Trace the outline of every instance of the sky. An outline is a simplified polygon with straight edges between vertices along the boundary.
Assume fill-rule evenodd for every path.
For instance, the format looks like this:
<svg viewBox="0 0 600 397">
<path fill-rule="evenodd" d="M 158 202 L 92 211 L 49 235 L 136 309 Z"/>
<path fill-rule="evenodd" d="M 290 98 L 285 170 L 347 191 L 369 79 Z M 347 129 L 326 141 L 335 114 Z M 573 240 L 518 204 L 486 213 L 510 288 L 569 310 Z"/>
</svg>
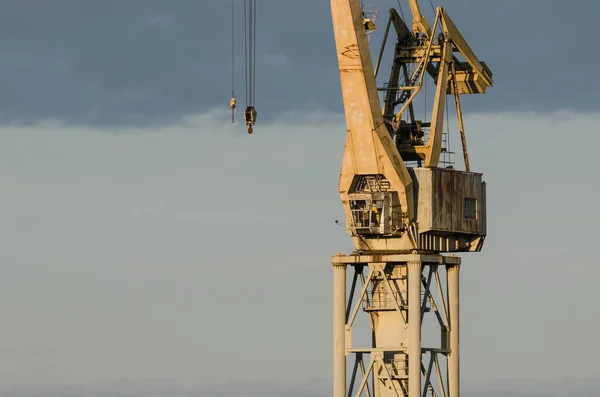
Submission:
<svg viewBox="0 0 600 397">
<path fill-rule="evenodd" d="M 2 184 L 0 310 L 3 322 L 0 344 L 0 397 L 150 396 L 327 396 L 331 387 L 331 254 L 353 250 L 348 234 L 334 222 L 344 216 L 337 189 L 345 129 L 328 2 L 261 0 L 258 11 L 257 107 L 260 121 L 250 137 L 241 123 L 229 123 L 231 49 L 230 2 L 144 0 L 87 2 L 61 0 L 28 2 L 4 0 L 0 22 L 0 177 Z M 590 249 L 598 239 L 600 189 L 594 150 L 599 144 L 600 105 L 595 67 L 600 57 L 594 50 L 592 30 L 600 3 L 582 0 L 569 4 L 550 1 L 455 1 L 440 1 L 480 58 L 493 69 L 495 85 L 484 95 L 466 99 L 463 106 L 472 169 L 484 172 L 488 190 L 488 236 L 483 252 L 464 256 L 461 274 L 461 374 L 465 396 L 597 396 L 600 392 L 596 339 L 600 312 L 593 299 L 599 272 Z M 243 56 L 238 45 L 236 88 L 240 107 L 244 107 Z M 393 0 L 377 2 L 384 17 Z M 459 153 L 456 128 L 450 144 Z M 420 4 L 429 17 L 431 8 L 426 0 Z M 237 20 L 238 44 L 243 25 Z"/>
</svg>

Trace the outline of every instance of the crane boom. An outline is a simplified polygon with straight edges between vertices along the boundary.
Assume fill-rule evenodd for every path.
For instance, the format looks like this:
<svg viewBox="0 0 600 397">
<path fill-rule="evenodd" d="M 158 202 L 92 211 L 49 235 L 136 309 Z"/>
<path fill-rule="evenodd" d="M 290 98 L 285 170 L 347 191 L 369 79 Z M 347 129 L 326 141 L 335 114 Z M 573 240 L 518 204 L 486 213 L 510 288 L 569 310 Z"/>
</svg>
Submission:
<svg viewBox="0 0 600 397">
<path fill-rule="evenodd" d="M 357 180 L 357 176 L 371 177 L 375 180 L 384 177 L 389 183 L 397 195 L 390 199 L 398 203 L 390 203 L 390 208 L 396 218 L 412 219 L 414 215 L 412 181 L 408 171 L 385 125 L 382 114 L 368 41 L 365 32 L 365 22 L 360 0 L 331 0 L 331 6 L 341 83 L 347 126 L 347 135 L 342 164 L 339 186 L 342 201 L 347 204 L 351 201 L 352 188 L 358 193 L 356 185 L 362 182 Z M 352 218 L 352 208 L 346 205 L 348 218 Z"/>
</svg>

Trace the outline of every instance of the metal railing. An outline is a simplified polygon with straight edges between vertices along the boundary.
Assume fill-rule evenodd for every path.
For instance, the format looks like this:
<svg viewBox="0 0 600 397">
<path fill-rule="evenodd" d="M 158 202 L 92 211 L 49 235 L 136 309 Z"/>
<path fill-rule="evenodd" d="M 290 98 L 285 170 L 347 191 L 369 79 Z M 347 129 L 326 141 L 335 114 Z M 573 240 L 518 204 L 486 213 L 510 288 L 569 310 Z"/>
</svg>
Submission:
<svg viewBox="0 0 600 397">
<path fill-rule="evenodd" d="M 381 289 L 379 288 L 374 291 L 368 289 L 363 300 L 363 310 L 395 310 L 396 306 L 394 300 L 401 309 L 408 309 L 408 290 L 392 291 L 391 295 L 387 289 Z M 429 296 L 425 301 L 425 308 L 429 309 L 431 308 Z M 423 304 L 425 296 L 425 292 L 421 290 L 421 297 L 420 302 Z"/>
</svg>

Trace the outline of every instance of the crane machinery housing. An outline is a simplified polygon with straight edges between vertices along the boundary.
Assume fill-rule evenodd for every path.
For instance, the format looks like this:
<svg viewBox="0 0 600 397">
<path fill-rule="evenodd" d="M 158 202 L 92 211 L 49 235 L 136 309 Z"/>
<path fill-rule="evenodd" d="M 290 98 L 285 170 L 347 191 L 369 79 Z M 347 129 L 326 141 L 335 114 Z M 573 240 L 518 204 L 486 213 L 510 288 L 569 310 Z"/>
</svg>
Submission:
<svg viewBox="0 0 600 397">
<path fill-rule="evenodd" d="M 481 94 L 493 85 L 490 68 L 478 59 L 444 9 L 438 6 L 432 25 L 422 14 L 417 0 L 408 0 L 413 18 L 410 29 L 394 8 L 390 10 L 383 43 L 375 66 L 370 53 L 368 36 L 375 28 L 375 12 L 358 0 L 330 0 L 333 26 L 347 129 L 346 141 L 339 181 L 339 191 L 346 215 L 346 226 L 356 249 L 349 255 L 337 254 L 332 257 L 333 271 L 334 397 L 368 396 L 383 397 L 459 396 L 459 272 L 461 260 L 456 253 L 481 251 L 486 234 L 486 186 L 481 173 L 471 172 L 466 147 L 459 94 Z M 454 96 L 466 170 L 462 171 L 449 167 L 440 167 L 440 158 L 443 151 L 443 127 L 448 95 Z M 422 91 L 427 76 L 435 82 L 435 94 L 429 121 L 415 119 L 415 97 Z M 393 26 L 396 38 L 390 75 L 386 85 L 378 88 L 377 79 L 386 40 Z M 371 336 L 370 346 L 354 347 L 352 335 L 360 308 L 366 313 Z M 438 335 L 436 346 L 422 346 L 422 330 L 427 316 L 433 316 Z M 354 362 L 348 383 L 346 360 L 353 356 Z M 347 271 L 354 271 L 347 294 Z M 445 281 L 440 275 L 445 270 Z"/>
</svg>

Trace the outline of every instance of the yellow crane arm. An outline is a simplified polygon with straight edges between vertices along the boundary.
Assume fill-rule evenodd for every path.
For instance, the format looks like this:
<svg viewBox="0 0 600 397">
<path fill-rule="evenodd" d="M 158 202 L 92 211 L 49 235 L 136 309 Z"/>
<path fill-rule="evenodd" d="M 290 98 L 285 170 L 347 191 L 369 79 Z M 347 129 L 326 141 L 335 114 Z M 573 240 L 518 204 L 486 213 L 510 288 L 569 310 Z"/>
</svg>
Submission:
<svg viewBox="0 0 600 397">
<path fill-rule="evenodd" d="M 356 176 L 361 175 L 383 175 L 398 194 L 402 210 L 408 220 L 412 220 L 414 215 L 412 179 L 384 123 L 365 26 L 369 21 L 365 20 L 360 0 L 330 0 L 336 48 L 347 127 L 347 135 L 340 178 L 339 189 L 343 202 L 349 201 L 347 195 Z"/>
<path fill-rule="evenodd" d="M 484 87 L 491 87 L 493 83 L 491 76 L 491 71 L 486 67 L 484 63 L 480 62 L 473 51 L 443 8 L 439 9 L 443 18 L 441 18 L 444 32 L 471 67 L 474 74 L 478 75 L 477 77 L 481 78 Z"/>
<path fill-rule="evenodd" d="M 426 70 L 436 81 L 436 90 L 433 111 L 431 115 L 430 132 L 427 142 L 423 144 L 418 144 L 402 152 L 406 159 L 413 159 L 406 151 L 415 153 L 424 160 L 424 167 L 438 167 L 442 146 L 442 139 L 444 120 L 444 110 L 447 94 L 480 94 L 493 85 L 492 74 L 488 67 L 476 57 L 473 51 L 442 7 L 437 7 L 434 23 L 429 31 L 430 38 L 424 41 L 414 49 L 407 48 L 404 60 L 426 66 L 419 69 L 419 78 L 414 80 L 415 84 L 409 98 L 395 115 L 394 121 L 398 123 L 406 109 L 410 109 L 413 99 L 421 90 Z M 430 28 L 421 14 L 416 0 L 409 0 L 413 14 L 413 30 L 416 35 Z M 395 93 L 388 91 L 386 114 L 388 118 L 392 108 L 389 104 Z M 460 53 L 465 62 L 460 61 L 455 57 L 455 53 Z"/>
<path fill-rule="evenodd" d="M 424 33 L 429 39 L 431 36 L 431 29 L 426 19 L 421 13 L 419 5 L 417 0 L 409 0 L 411 12 L 413 16 L 413 20 L 412 27 L 413 33 Z"/>
</svg>

